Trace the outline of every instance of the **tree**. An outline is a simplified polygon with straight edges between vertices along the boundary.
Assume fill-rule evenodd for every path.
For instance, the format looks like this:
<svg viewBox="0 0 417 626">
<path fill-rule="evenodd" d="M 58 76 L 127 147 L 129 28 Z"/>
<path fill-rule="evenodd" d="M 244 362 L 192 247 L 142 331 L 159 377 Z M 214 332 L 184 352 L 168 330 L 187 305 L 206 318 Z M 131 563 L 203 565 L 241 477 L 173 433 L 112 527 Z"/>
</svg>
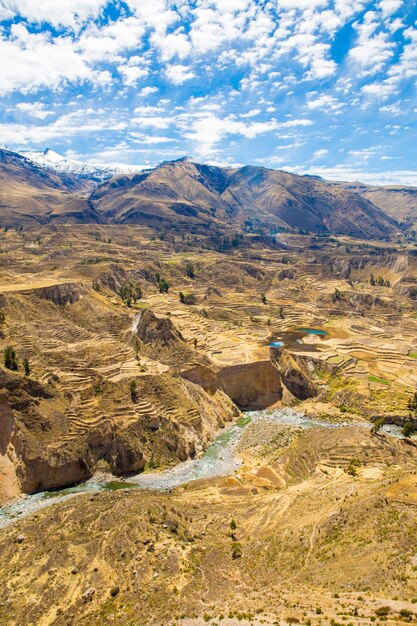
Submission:
<svg viewBox="0 0 417 626">
<path fill-rule="evenodd" d="M 132 379 L 130 383 L 130 393 L 132 402 L 135 403 L 137 400 L 137 383 L 135 379 Z"/>
<path fill-rule="evenodd" d="M 372 427 L 371 429 L 371 433 L 373 434 L 377 434 L 385 423 L 385 418 L 383 417 L 381 417 L 374 422 Z"/>
<path fill-rule="evenodd" d="M 15 351 L 12 347 L 8 346 L 4 351 L 4 364 L 6 368 L 10 370 L 15 371 L 18 369 L 18 364 Z"/>
<path fill-rule="evenodd" d="M 417 416 L 417 391 L 416 391 L 411 398 L 408 403 L 408 409 L 412 412 Z"/>
<path fill-rule="evenodd" d="M 196 296 L 193 294 L 185 294 L 181 291 L 179 295 L 180 299 L 180 302 L 187 305 L 192 305 L 196 304 L 197 300 Z"/>
<path fill-rule="evenodd" d="M 261 295 L 261 300 L 264 305 L 268 302 L 267 301 L 266 295 L 267 294 L 263 293 Z"/>
<path fill-rule="evenodd" d="M 4 323 L 6 318 L 5 315 L 4 311 L 0 309 L 0 324 L 3 324 Z"/>
<path fill-rule="evenodd" d="M 373 273 L 371 273 L 370 279 L 369 281 L 371 286 L 375 286 L 376 285 L 376 281 Z"/>
<path fill-rule="evenodd" d="M 170 287 L 168 282 L 162 277 L 159 280 L 158 286 L 160 294 L 161 293 L 168 293 Z"/>
<path fill-rule="evenodd" d="M 332 298 L 333 303 L 335 303 L 341 300 L 341 293 L 339 289 L 337 288 L 335 288 Z"/>
<path fill-rule="evenodd" d="M 413 421 L 409 420 L 405 422 L 401 432 L 402 432 L 402 434 L 405 438 L 409 439 L 414 432 L 414 430 Z"/>
<path fill-rule="evenodd" d="M 279 313 L 280 319 L 284 319 L 284 309 L 282 305 L 279 310 Z"/>
<path fill-rule="evenodd" d="M 25 357 L 23 360 L 23 365 L 25 376 L 29 376 L 30 374 L 30 366 L 28 358 Z"/>
<path fill-rule="evenodd" d="M 191 262 L 187 262 L 186 267 L 186 273 L 189 278 L 194 279 L 195 277 L 195 270 L 194 266 Z"/>
</svg>

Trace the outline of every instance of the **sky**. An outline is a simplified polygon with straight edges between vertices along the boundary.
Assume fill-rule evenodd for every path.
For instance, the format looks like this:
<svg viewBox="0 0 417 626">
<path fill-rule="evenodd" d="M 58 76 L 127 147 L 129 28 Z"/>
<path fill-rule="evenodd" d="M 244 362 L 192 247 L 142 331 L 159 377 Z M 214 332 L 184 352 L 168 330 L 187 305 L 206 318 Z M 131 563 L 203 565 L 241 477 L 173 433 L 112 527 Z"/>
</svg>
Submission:
<svg viewBox="0 0 417 626">
<path fill-rule="evenodd" d="M 0 143 L 14 150 L 51 148 L 72 159 L 97 164 L 127 163 L 148 167 L 189 154 L 195 161 L 227 165 L 250 164 L 344 180 L 358 180 L 378 184 L 417 184 L 417 2 L 409 0 L 176 0 L 0 0 Z"/>
</svg>

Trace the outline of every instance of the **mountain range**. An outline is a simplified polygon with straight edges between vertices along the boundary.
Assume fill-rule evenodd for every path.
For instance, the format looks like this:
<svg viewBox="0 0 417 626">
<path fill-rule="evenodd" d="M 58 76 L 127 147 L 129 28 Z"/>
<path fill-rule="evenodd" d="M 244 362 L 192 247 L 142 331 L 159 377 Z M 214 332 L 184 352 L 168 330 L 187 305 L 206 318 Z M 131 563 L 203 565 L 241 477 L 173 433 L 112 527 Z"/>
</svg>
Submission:
<svg viewBox="0 0 417 626">
<path fill-rule="evenodd" d="M 140 224 L 160 229 L 191 229 L 197 232 L 260 232 L 272 234 L 281 231 L 302 231 L 348 235 L 363 238 L 388 239 L 401 230 L 413 228 L 417 220 L 417 189 L 402 187 L 372 187 L 356 183 L 333 183 L 317 177 L 303 176 L 257 166 L 223 167 L 200 164 L 186 158 L 164 162 L 154 168 L 140 171 L 95 167 L 65 158 L 51 150 L 20 153 L 0 148 L 0 226 L 11 226 L 60 222 Z"/>
</svg>

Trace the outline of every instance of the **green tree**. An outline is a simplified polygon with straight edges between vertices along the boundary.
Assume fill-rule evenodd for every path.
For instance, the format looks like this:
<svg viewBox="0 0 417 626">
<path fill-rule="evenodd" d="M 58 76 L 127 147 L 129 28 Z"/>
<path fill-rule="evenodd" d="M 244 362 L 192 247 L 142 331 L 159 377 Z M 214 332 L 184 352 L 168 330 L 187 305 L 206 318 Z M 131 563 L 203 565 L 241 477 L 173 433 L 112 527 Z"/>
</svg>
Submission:
<svg viewBox="0 0 417 626">
<path fill-rule="evenodd" d="M 6 317 L 4 311 L 0 309 L 0 324 L 4 324 Z"/>
<path fill-rule="evenodd" d="M 371 433 L 376 434 L 377 434 L 385 423 L 385 418 L 383 417 L 381 417 L 374 422 L 372 427 L 371 429 Z"/>
<path fill-rule="evenodd" d="M 371 286 L 375 286 L 376 285 L 376 281 L 373 273 L 371 273 L 370 279 L 369 281 Z"/>
<path fill-rule="evenodd" d="M 279 310 L 279 313 L 280 319 L 284 319 L 284 309 L 282 305 Z"/>
<path fill-rule="evenodd" d="M 159 280 L 158 286 L 160 294 L 161 293 L 168 293 L 170 287 L 168 282 L 162 277 Z"/>
<path fill-rule="evenodd" d="M 15 351 L 11 346 L 8 346 L 4 351 L 4 364 L 6 368 L 10 370 L 15 371 L 18 369 L 18 364 Z"/>
<path fill-rule="evenodd" d="M 179 299 L 181 303 L 184 303 L 185 297 L 184 293 L 182 292 L 180 292 L 179 295 Z"/>
<path fill-rule="evenodd" d="M 263 293 L 261 295 L 261 300 L 264 305 L 268 302 L 267 301 L 266 295 L 267 294 Z"/>
<path fill-rule="evenodd" d="M 187 262 L 186 267 L 186 273 L 189 278 L 194 279 L 195 277 L 195 270 L 194 266 L 191 262 Z"/>
<path fill-rule="evenodd" d="M 413 421 L 409 420 L 405 422 L 401 432 L 403 436 L 407 439 L 411 437 L 414 432 L 414 430 Z"/>
<path fill-rule="evenodd" d="M 30 368 L 30 364 L 28 358 L 25 357 L 23 360 L 23 365 L 25 376 L 30 376 L 30 372 L 31 372 Z"/>
<path fill-rule="evenodd" d="M 137 400 L 137 382 L 134 378 L 130 383 L 130 393 L 132 402 L 135 403 Z"/>
<path fill-rule="evenodd" d="M 335 303 L 341 300 L 341 293 L 339 289 L 337 288 L 335 288 L 332 298 L 333 303 Z"/>
<path fill-rule="evenodd" d="M 417 390 L 410 399 L 408 403 L 408 409 L 417 416 Z"/>
</svg>

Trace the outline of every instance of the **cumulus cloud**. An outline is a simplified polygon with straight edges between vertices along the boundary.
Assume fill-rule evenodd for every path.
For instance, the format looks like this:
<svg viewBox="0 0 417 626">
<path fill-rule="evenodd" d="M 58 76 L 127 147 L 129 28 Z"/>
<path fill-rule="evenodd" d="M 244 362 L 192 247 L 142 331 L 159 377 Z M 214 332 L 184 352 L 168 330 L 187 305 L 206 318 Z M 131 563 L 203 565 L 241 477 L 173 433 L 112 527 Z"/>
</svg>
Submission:
<svg viewBox="0 0 417 626">
<path fill-rule="evenodd" d="M 91 18 L 95 18 L 99 16 L 103 7 L 108 4 L 108 0 L 4 0 L 0 0 L 0 14 L 5 16 L 5 19 L 11 19 L 17 16 L 24 18 L 28 21 L 34 23 L 39 23 L 46 22 L 55 26 L 70 26 L 74 27 L 79 23 Z"/>
<path fill-rule="evenodd" d="M 341 110 L 344 105 L 340 102 L 333 96 L 326 94 L 309 93 L 309 98 L 307 102 L 307 108 L 311 110 L 316 110 L 329 111 L 337 113 Z"/>
<path fill-rule="evenodd" d="M 173 84 L 178 86 L 195 77 L 195 75 L 191 68 L 180 64 L 177 64 L 166 67 L 165 74 L 169 82 Z"/>
<path fill-rule="evenodd" d="M 26 102 L 21 102 L 16 104 L 16 109 L 26 114 L 31 117 L 39 119 L 44 119 L 49 116 L 53 115 L 53 111 L 45 109 L 45 104 L 41 102 L 32 102 L 34 103 Z"/>
<path fill-rule="evenodd" d="M 0 12 L 4 21 L 0 29 L 0 93 L 4 97 L 0 142 L 23 145 L 62 138 L 72 149 L 89 133 L 91 149 L 101 150 L 113 140 L 118 150 L 122 140 L 133 144 L 136 152 L 143 150 L 167 158 L 178 140 L 182 152 L 195 152 L 209 159 L 228 162 L 268 159 L 266 152 L 297 149 L 300 160 L 329 159 L 337 148 L 346 158 L 366 163 L 366 153 L 358 145 L 358 138 L 384 136 L 388 140 L 392 133 L 399 144 L 411 136 L 413 87 L 417 74 L 417 28 L 399 0 L 214 0 L 126 0 L 122 3 L 105 0 L 0 0 Z M 333 141 L 331 155 L 318 147 Z M 346 40 L 344 27 L 353 28 L 353 37 Z M 277 137 L 288 144 L 276 147 Z M 123 148 L 125 154 L 132 154 L 128 145 Z M 98 113 L 97 102 L 106 113 Z"/>
</svg>

